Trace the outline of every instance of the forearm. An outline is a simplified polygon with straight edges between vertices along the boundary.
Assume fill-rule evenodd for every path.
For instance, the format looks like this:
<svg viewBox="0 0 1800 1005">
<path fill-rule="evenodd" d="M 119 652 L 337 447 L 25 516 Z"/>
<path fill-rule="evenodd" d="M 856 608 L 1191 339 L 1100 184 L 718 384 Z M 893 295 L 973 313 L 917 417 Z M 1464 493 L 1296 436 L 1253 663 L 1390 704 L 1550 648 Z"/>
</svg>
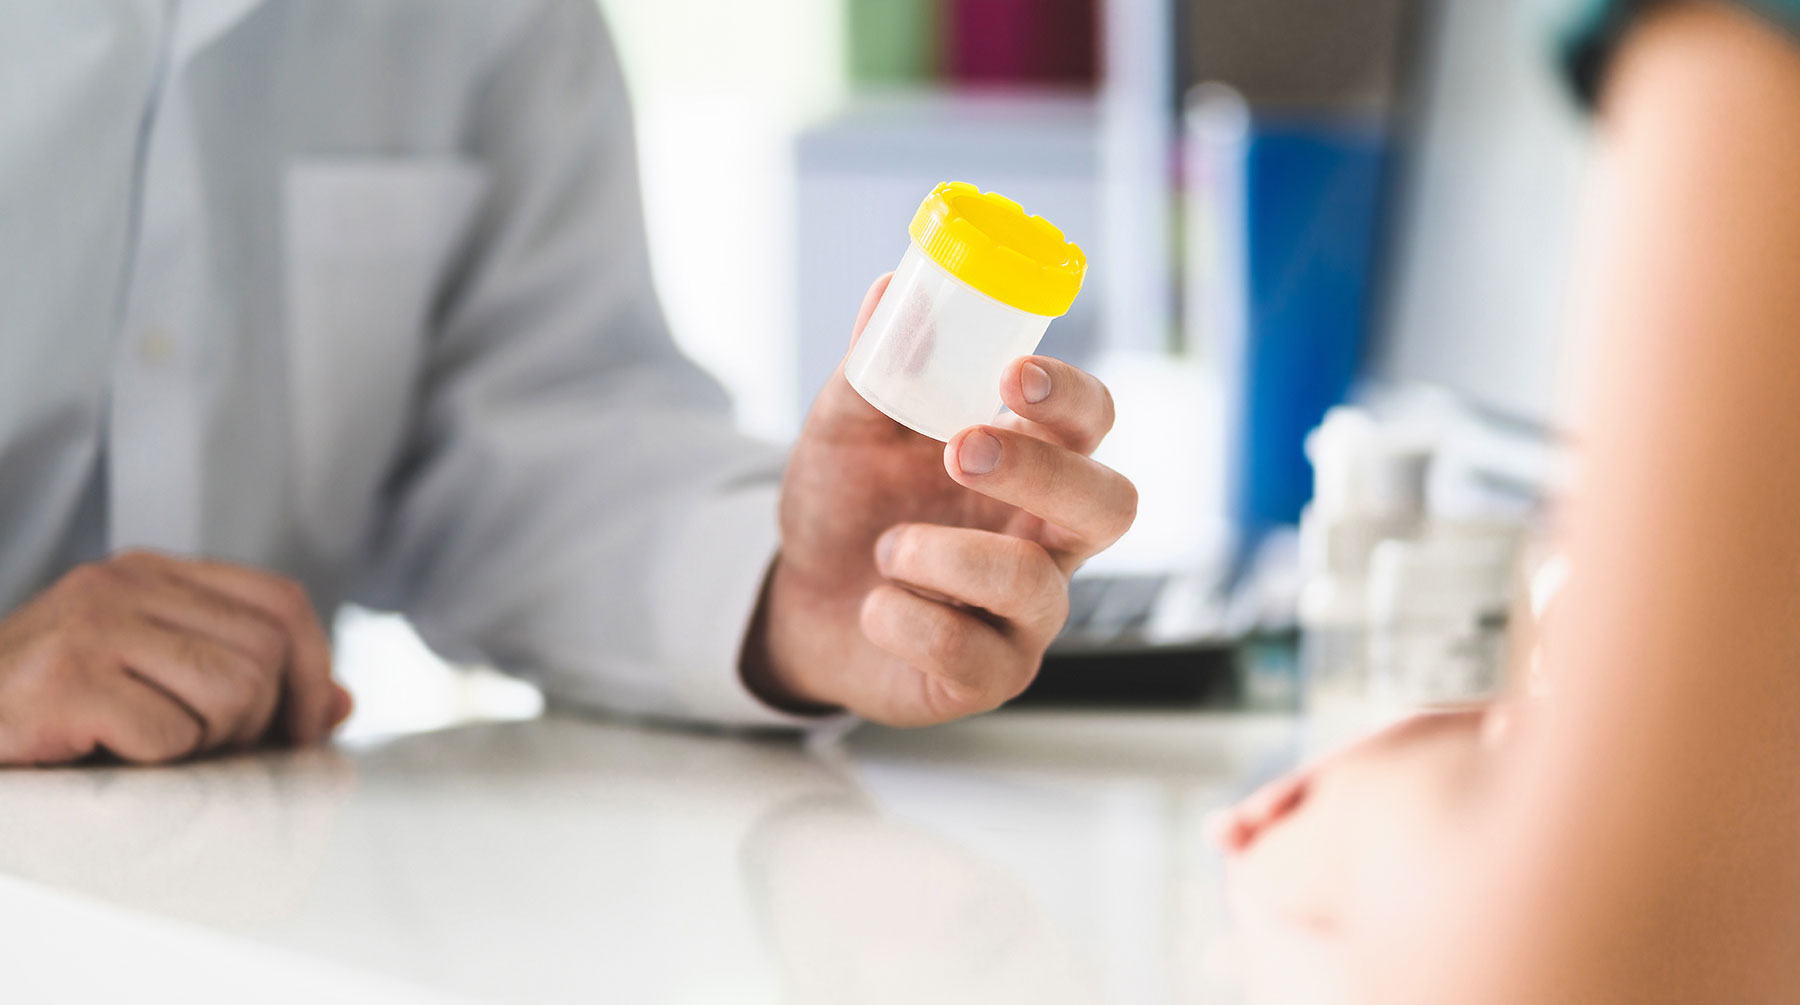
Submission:
<svg viewBox="0 0 1800 1005">
<path fill-rule="evenodd" d="M 1761 1000 L 1800 987 L 1791 934 L 1800 930 L 1800 749 L 1800 344 L 1800 48 L 1747 15 L 1712 4 L 1679 4 L 1651 15 L 1622 51 L 1606 95 L 1604 163 L 1590 306 L 1583 314 L 1593 353 L 1582 438 L 1583 472 L 1569 527 L 1575 572 L 1548 654 L 1559 690 L 1534 727 L 1506 754 L 1474 881 L 1482 918 L 1450 952 L 1460 997 L 1494 1001 Z"/>
</svg>

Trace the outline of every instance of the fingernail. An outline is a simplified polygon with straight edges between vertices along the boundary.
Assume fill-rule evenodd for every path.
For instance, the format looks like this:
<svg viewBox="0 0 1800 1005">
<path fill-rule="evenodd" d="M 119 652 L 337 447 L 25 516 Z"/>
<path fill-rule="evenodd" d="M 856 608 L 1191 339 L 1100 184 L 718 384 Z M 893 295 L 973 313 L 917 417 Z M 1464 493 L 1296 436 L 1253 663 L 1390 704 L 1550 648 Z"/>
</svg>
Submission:
<svg viewBox="0 0 1800 1005">
<path fill-rule="evenodd" d="M 876 545 L 877 565 L 884 568 L 889 564 L 900 528 L 896 526 L 885 531 L 878 539 Z"/>
<path fill-rule="evenodd" d="M 1048 374 L 1041 366 L 1028 362 L 1021 367 L 1021 388 L 1025 402 L 1033 404 L 1039 403 L 1047 398 L 1051 391 L 1051 382 Z"/>
<path fill-rule="evenodd" d="M 958 450 L 958 465 L 964 473 L 974 475 L 986 475 L 996 470 L 1000 462 L 1002 449 L 1000 442 L 990 434 L 978 430 L 968 434 L 963 440 Z"/>
</svg>

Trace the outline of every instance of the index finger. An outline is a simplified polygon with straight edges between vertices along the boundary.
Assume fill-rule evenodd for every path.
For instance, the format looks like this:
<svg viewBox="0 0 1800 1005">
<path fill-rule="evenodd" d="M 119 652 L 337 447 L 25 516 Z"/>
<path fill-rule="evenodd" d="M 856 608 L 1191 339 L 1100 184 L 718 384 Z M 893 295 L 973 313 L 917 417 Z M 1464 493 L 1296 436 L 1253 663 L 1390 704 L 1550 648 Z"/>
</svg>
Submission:
<svg viewBox="0 0 1800 1005">
<path fill-rule="evenodd" d="M 972 426 L 956 434 L 944 447 L 945 470 L 957 483 L 1038 517 L 1048 524 L 1042 542 L 1067 570 L 1113 543 L 1131 527 L 1138 506 L 1137 490 L 1125 476 L 1077 452 L 1023 432 L 991 426 Z"/>
<path fill-rule="evenodd" d="M 1013 361 L 1002 374 L 1000 385 L 1003 403 L 1028 425 L 1022 431 L 1043 436 L 1081 454 L 1091 454 L 1112 428 L 1115 420 L 1115 407 L 1110 391 L 1098 378 L 1068 363 L 1046 356 L 1025 356 Z"/>
</svg>

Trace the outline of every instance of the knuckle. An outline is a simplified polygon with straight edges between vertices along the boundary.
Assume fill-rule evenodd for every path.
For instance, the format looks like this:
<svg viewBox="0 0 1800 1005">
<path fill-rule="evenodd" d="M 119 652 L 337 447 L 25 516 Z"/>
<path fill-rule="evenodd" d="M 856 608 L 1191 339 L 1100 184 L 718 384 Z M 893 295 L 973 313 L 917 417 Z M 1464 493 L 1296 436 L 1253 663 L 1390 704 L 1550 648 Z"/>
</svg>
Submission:
<svg viewBox="0 0 1800 1005">
<path fill-rule="evenodd" d="M 295 625 L 312 617 L 312 609 L 310 598 L 304 586 L 294 580 L 281 578 L 276 581 L 274 593 L 276 607 L 284 621 Z"/>
<path fill-rule="evenodd" d="M 46 638 L 36 663 L 44 674 L 54 679 L 71 681 L 87 677 L 91 644 L 87 636 L 65 630 Z"/>
<path fill-rule="evenodd" d="M 1020 539 L 1013 539 L 1009 542 L 1007 552 L 998 569 L 999 587 L 1005 596 L 1019 600 L 1031 600 L 1043 592 L 1043 571 L 1033 552 L 1043 551 L 1031 542 Z"/>
<path fill-rule="evenodd" d="M 911 569 L 917 566 L 922 557 L 919 553 L 922 547 L 920 534 L 916 525 L 904 524 L 894 530 L 890 560 L 896 569 Z"/>
<path fill-rule="evenodd" d="M 253 626 L 247 639 L 251 657 L 257 666 L 269 668 L 279 668 L 285 661 L 288 648 L 287 636 L 280 626 L 269 618 L 253 614 Z"/>
<path fill-rule="evenodd" d="M 205 677 L 207 688 L 220 704 L 235 709 L 254 701 L 258 674 L 252 661 L 241 653 L 205 645 L 195 637 L 184 635 L 178 643 L 177 657 L 185 664 L 195 668 Z"/>
<path fill-rule="evenodd" d="M 1139 509 L 1139 492 L 1135 484 L 1128 479 L 1121 477 L 1122 487 L 1122 504 L 1118 512 L 1117 534 L 1121 535 L 1128 531 L 1134 523 Z"/>
<path fill-rule="evenodd" d="M 998 568 L 994 584 L 999 599 L 1007 606 L 1015 605 L 1034 596 L 1038 588 L 1028 566 L 1015 557 L 1001 563 Z"/>
<path fill-rule="evenodd" d="M 97 641 L 105 636 L 109 627 L 116 619 L 108 604 L 96 596 L 90 594 L 78 597 L 62 611 L 53 634 L 64 645 L 82 647 Z"/>
<path fill-rule="evenodd" d="M 1113 395 L 1108 386 L 1096 378 L 1095 382 L 1099 393 L 1099 405 L 1098 409 L 1099 421 L 1098 433 L 1103 436 L 1111 431 L 1116 421 L 1116 409 Z"/>
<path fill-rule="evenodd" d="M 86 597 L 105 592 L 113 588 L 119 581 L 119 572 L 108 563 L 88 562 L 74 567 L 63 576 L 59 584 L 65 591 L 79 596 Z"/>
<path fill-rule="evenodd" d="M 257 702 L 273 680 L 273 676 L 258 666 L 251 658 L 234 651 L 225 651 L 218 656 L 221 679 L 226 683 L 232 697 L 241 705 L 249 705 Z"/>
<path fill-rule="evenodd" d="M 97 603 L 81 602 L 66 608 L 41 641 L 46 651 L 57 654 L 59 658 L 71 664 L 86 664 L 112 647 L 111 637 L 117 622 Z"/>
<path fill-rule="evenodd" d="M 1136 487 L 1129 479 L 1115 473 L 1117 487 L 1116 502 L 1106 507 L 1100 525 L 1106 544 L 1115 541 L 1129 531 L 1135 522 L 1139 507 L 1139 493 Z"/>
<path fill-rule="evenodd" d="M 1041 581 L 1037 592 L 1033 597 L 1033 620 L 1060 630 L 1067 620 L 1069 612 L 1068 582 L 1057 569 L 1050 578 Z"/>
<path fill-rule="evenodd" d="M 1048 552 L 1037 542 L 1022 538 L 1010 538 L 1011 555 L 1010 570 L 1014 586 L 1023 591 L 1035 592 L 1044 589 L 1047 580 L 1060 580 L 1060 573 Z"/>
<path fill-rule="evenodd" d="M 953 667 L 959 665 L 968 652 L 969 642 L 966 631 L 955 619 L 945 616 L 935 616 L 923 630 L 923 647 L 925 655 L 936 665 L 942 667 Z"/>
<path fill-rule="evenodd" d="M 1053 600 L 1047 604 L 1045 622 L 1052 627 L 1052 637 L 1066 626 L 1069 620 L 1071 610 L 1068 590 L 1066 582 L 1057 592 Z"/>
<path fill-rule="evenodd" d="M 53 634 L 45 637 L 23 654 L 24 658 L 14 666 L 9 684 L 17 685 L 22 695 L 31 695 L 34 704 L 54 705 L 66 700 L 81 690 L 85 683 L 85 666 L 74 643 L 65 635 Z"/>
<path fill-rule="evenodd" d="M 134 547 L 122 550 L 116 553 L 109 559 L 107 564 L 127 568 L 147 566 L 160 560 L 161 556 L 147 549 Z"/>
<path fill-rule="evenodd" d="M 1067 575 L 1049 550 L 1038 541 L 1027 541 L 1029 553 L 1041 579 L 1063 591 L 1067 585 Z"/>
<path fill-rule="evenodd" d="M 1047 493 L 1054 490 L 1058 481 L 1058 466 L 1049 445 L 1028 437 L 1020 437 L 1019 462 L 1020 478 L 1027 490 L 1035 494 Z"/>
<path fill-rule="evenodd" d="M 75 610 L 66 615 L 38 640 L 27 663 L 36 669 L 39 678 L 63 680 L 79 677 L 85 673 L 99 638 L 98 617 L 85 610 Z"/>
<path fill-rule="evenodd" d="M 864 633 L 873 637 L 879 635 L 887 619 L 885 609 L 886 603 L 885 599 L 886 589 L 879 587 L 868 592 L 863 598 L 859 612 L 859 623 Z"/>
</svg>

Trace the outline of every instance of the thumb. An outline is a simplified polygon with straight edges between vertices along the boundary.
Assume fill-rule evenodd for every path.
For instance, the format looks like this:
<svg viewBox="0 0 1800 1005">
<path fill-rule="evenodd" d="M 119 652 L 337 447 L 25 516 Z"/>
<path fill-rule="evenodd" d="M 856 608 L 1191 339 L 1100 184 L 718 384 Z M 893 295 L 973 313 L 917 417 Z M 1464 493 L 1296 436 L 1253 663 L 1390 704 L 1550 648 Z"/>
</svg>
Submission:
<svg viewBox="0 0 1800 1005">
<path fill-rule="evenodd" d="M 864 296 L 858 311 L 845 357 L 847 359 L 850 351 L 855 347 L 894 276 L 894 272 L 889 272 L 875 279 Z"/>
<path fill-rule="evenodd" d="M 845 363 L 862 335 L 894 276 L 891 272 L 877 278 L 866 292 L 859 309 L 845 356 L 818 394 L 807 422 L 824 421 L 834 424 L 848 423 L 854 426 L 863 424 L 878 425 L 899 430 L 905 429 L 870 404 L 849 384 L 845 374 Z"/>
</svg>

